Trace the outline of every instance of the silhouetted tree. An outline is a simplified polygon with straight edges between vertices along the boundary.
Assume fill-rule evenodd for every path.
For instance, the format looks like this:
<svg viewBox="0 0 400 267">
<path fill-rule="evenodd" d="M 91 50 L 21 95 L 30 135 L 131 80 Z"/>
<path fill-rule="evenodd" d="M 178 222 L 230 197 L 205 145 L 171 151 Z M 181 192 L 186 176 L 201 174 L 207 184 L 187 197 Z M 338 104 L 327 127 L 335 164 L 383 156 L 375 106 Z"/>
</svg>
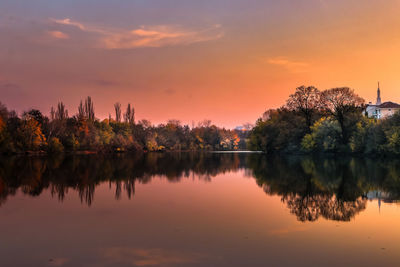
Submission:
<svg viewBox="0 0 400 267">
<path fill-rule="evenodd" d="M 338 121 L 342 132 L 342 143 L 347 144 L 350 137 L 351 132 L 351 128 L 355 126 L 354 123 L 353 118 L 356 117 L 356 120 L 361 117 L 361 112 L 363 108 L 364 100 L 356 94 L 355 95 L 354 90 L 347 87 L 343 87 L 339 88 L 334 88 L 323 91 L 321 97 L 322 103 L 325 110 Z"/>
<path fill-rule="evenodd" d="M 116 118 L 115 116 L 115 120 L 118 122 L 121 122 L 121 104 L 118 102 L 114 104 L 115 114 Z"/>
<path fill-rule="evenodd" d="M 128 103 L 126 113 L 124 115 L 125 122 L 130 124 L 134 124 L 134 120 L 135 112 L 133 106 L 132 108 L 130 103 Z"/>
<path fill-rule="evenodd" d="M 65 107 L 64 103 L 63 102 L 59 102 L 57 106 L 57 111 L 55 113 L 55 119 L 60 120 L 64 120 L 68 118 L 68 111 Z"/>
<path fill-rule="evenodd" d="M 317 116 L 321 107 L 321 95 L 320 91 L 316 88 L 312 86 L 307 87 L 303 86 L 297 87 L 295 93 L 291 95 L 287 101 L 286 105 L 288 109 L 298 112 L 302 117 L 304 117 L 307 129 L 307 132 L 309 132 L 311 127 L 314 123 L 318 116 Z"/>
<path fill-rule="evenodd" d="M 90 96 L 89 95 L 85 101 L 84 112 L 85 110 L 85 117 L 90 121 L 94 121 L 95 119 L 94 105 L 92 100 Z"/>
</svg>

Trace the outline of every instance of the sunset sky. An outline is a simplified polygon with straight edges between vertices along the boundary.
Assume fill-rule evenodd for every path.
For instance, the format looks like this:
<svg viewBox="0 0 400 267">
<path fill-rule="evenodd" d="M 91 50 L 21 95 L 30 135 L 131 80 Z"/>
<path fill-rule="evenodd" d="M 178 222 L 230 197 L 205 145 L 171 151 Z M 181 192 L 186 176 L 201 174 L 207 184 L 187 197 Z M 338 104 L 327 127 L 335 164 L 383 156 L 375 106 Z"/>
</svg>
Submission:
<svg viewBox="0 0 400 267">
<path fill-rule="evenodd" d="M 266 109 L 280 107 L 298 85 L 313 85 L 321 89 L 348 85 L 367 101 L 375 101 L 377 82 L 381 81 L 382 101 L 400 102 L 400 0 L 394 0 L 273 0 L 214 0 L 210 1 L 172 0 L 0 0 L 0 101 L 19 112 L 31 108 L 37 108 L 48 114 L 51 106 L 62 100 L 67 105 L 70 115 L 75 114 L 80 100 L 89 95 L 93 97 L 97 117 L 102 119 L 113 113 L 113 104 L 118 101 L 124 106 L 129 102 L 135 106 L 137 120 L 145 118 L 157 124 L 172 118 L 189 124 L 210 118 L 218 126 L 233 127 L 248 122 L 253 123 Z"/>
</svg>

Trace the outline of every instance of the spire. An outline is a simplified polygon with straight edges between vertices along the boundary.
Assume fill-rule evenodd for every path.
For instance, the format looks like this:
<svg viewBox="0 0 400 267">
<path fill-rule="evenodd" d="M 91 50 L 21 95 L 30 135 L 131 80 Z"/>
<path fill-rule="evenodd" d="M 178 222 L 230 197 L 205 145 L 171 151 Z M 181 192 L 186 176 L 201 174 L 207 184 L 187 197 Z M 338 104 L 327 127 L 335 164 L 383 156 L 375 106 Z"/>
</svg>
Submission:
<svg viewBox="0 0 400 267">
<path fill-rule="evenodd" d="M 378 81 L 377 97 L 376 105 L 380 105 L 381 103 L 380 89 L 380 85 Z"/>
</svg>

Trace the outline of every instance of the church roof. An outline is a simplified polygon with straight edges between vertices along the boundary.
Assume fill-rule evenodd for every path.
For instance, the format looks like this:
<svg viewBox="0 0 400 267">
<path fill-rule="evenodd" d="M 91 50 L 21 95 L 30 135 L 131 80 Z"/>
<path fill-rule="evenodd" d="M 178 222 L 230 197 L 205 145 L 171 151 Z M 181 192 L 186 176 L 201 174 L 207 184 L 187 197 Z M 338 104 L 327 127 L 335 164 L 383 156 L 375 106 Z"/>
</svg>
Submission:
<svg viewBox="0 0 400 267">
<path fill-rule="evenodd" d="M 400 105 L 399 104 L 388 101 L 389 102 L 385 102 L 377 106 L 379 108 L 400 108 Z"/>
</svg>

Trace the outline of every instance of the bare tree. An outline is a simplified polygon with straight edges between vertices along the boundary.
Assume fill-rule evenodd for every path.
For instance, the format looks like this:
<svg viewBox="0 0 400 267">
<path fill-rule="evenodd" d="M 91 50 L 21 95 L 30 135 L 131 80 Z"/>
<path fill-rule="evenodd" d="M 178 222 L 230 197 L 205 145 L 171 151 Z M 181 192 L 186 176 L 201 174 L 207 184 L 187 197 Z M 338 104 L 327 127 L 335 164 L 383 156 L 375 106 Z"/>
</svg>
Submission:
<svg viewBox="0 0 400 267">
<path fill-rule="evenodd" d="M 114 104 L 115 113 L 116 119 L 117 122 L 121 122 L 121 104 L 118 102 Z"/>
<path fill-rule="evenodd" d="M 322 92 L 321 97 L 322 103 L 327 113 L 329 114 L 337 120 L 341 128 L 342 132 L 342 141 L 345 145 L 349 138 L 349 134 L 346 123 L 349 117 L 348 115 L 361 113 L 364 103 L 364 99 L 355 94 L 354 90 L 347 87 L 343 87 L 337 88 L 328 89 Z"/>
<path fill-rule="evenodd" d="M 93 121 L 95 120 L 94 105 L 92 100 L 90 96 L 89 95 L 85 101 L 85 117 L 89 120 Z"/>
<path fill-rule="evenodd" d="M 52 105 L 50 112 L 50 119 L 53 120 L 55 119 L 55 110 L 53 106 Z"/>
<path fill-rule="evenodd" d="M 306 124 L 308 132 L 315 121 L 315 116 L 319 111 L 321 107 L 321 94 L 319 90 L 315 87 L 311 86 L 307 87 L 303 86 L 297 87 L 295 93 L 291 95 L 287 101 L 286 106 L 289 110 L 295 111 L 304 117 Z"/>
<path fill-rule="evenodd" d="M 79 106 L 78 107 L 78 117 L 81 118 L 85 118 L 85 114 L 84 107 L 81 99 Z"/>
<path fill-rule="evenodd" d="M 94 104 L 90 96 L 88 96 L 85 100 L 84 105 L 81 99 L 79 106 L 78 107 L 78 113 L 77 115 L 79 118 L 88 120 L 93 121 L 95 120 L 95 117 Z M 68 113 L 65 113 L 65 107 L 63 104 L 61 106 L 59 102 L 59 111 L 61 112 L 60 115 L 61 115 L 63 111 L 64 113 L 62 116 L 68 116 Z"/>
<path fill-rule="evenodd" d="M 57 111 L 55 111 L 55 113 L 54 118 L 60 120 L 64 120 L 68 118 L 68 110 L 66 109 L 64 104 L 62 103 L 64 102 L 59 102 L 57 106 Z"/>
<path fill-rule="evenodd" d="M 130 124 L 134 124 L 134 118 L 135 114 L 134 114 L 135 112 L 133 106 L 132 108 L 130 103 L 128 103 L 127 109 L 125 114 L 124 115 L 125 122 L 129 123 Z"/>
</svg>

